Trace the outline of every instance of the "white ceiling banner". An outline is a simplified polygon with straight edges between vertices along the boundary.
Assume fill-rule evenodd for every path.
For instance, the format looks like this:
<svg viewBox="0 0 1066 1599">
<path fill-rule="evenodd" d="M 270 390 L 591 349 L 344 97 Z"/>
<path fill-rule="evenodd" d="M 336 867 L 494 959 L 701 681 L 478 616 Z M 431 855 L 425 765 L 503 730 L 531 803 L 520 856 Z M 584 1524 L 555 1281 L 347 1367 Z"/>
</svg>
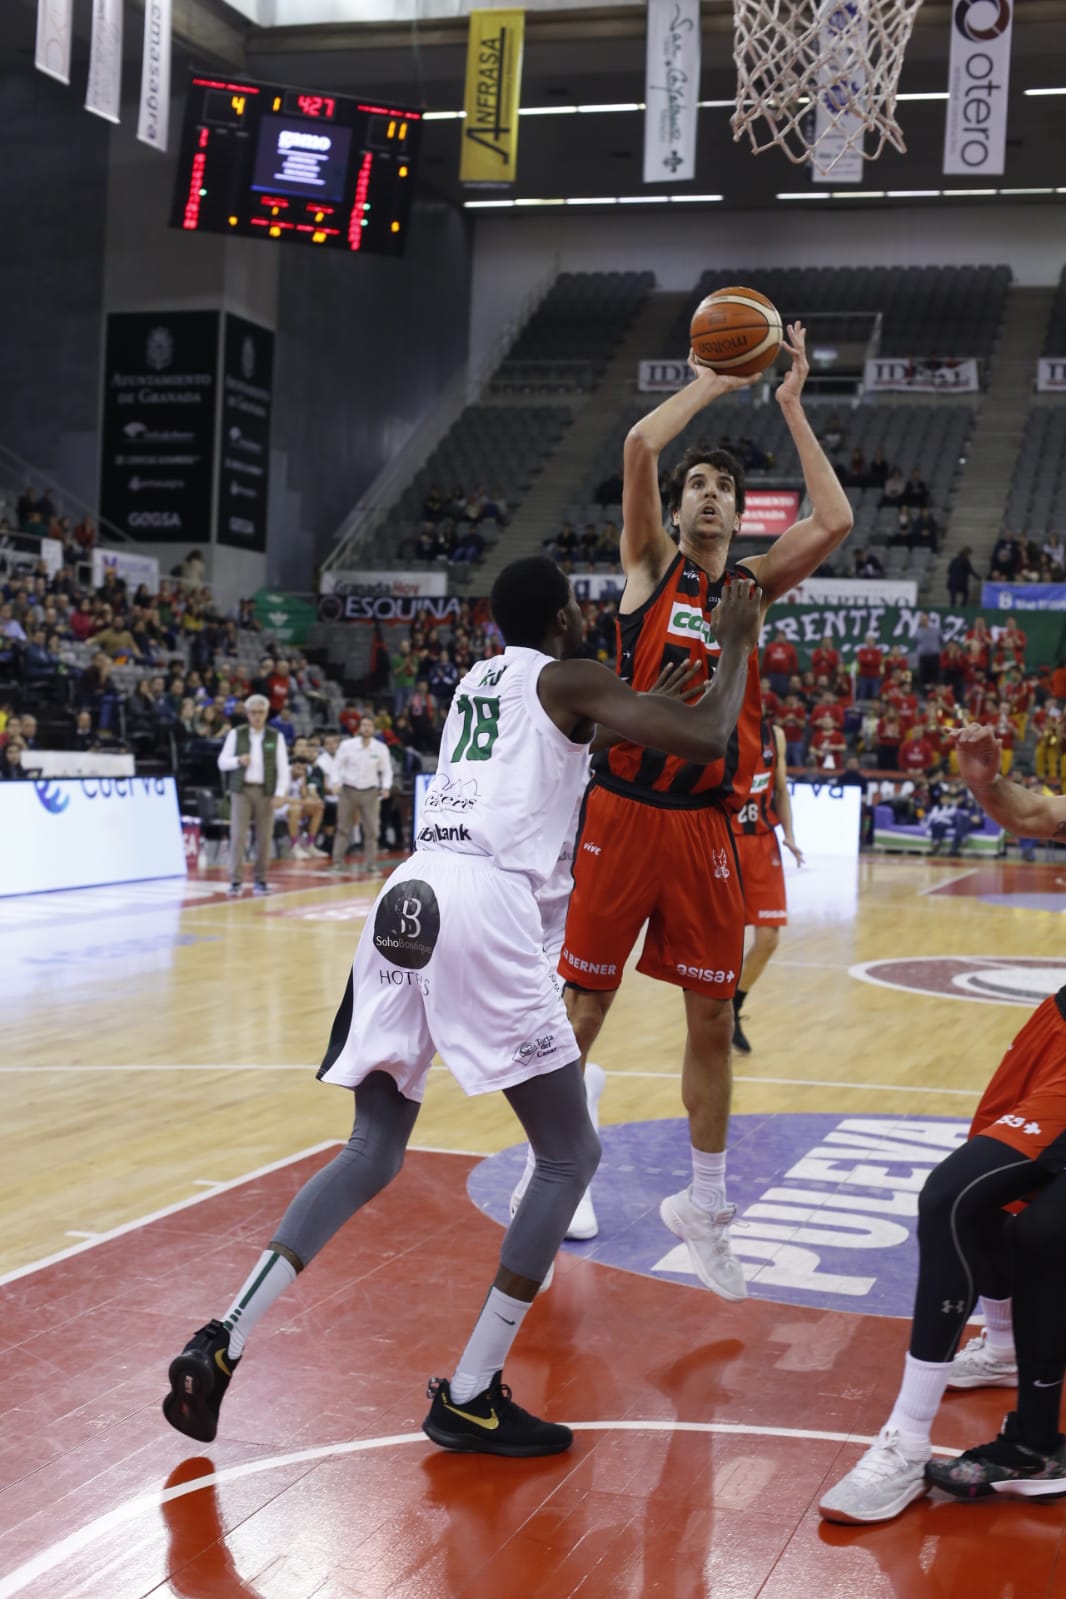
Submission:
<svg viewBox="0 0 1066 1599">
<path fill-rule="evenodd" d="M 943 166 L 944 174 L 1002 175 L 1004 171 L 1010 57 L 1014 0 L 958 0 L 952 5 L 948 101 Z"/>
<path fill-rule="evenodd" d="M 815 135 L 811 160 L 811 174 L 813 182 L 854 183 L 862 181 L 864 166 L 864 120 L 852 107 L 863 104 L 867 97 L 867 16 L 853 0 L 844 0 L 839 4 L 831 4 L 824 9 L 818 47 L 820 59 L 815 115 Z"/>
<path fill-rule="evenodd" d="M 701 38 L 699 0 L 647 0 L 646 99 L 643 183 L 679 182 L 694 179 L 700 72 Z"/>
<path fill-rule="evenodd" d="M 38 0 L 35 64 L 37 69 L 65 84 L 69 84 L 70 76 L 73 0 Z"/>
<path fill-rule="evenodd" d="M 116 124 L 120 121 L 123 0 L 93 0 L 92 27 L 88 81 L 85 105 L 86 109 Z"/>
<path fill-rule="evenodd" d="M 146 0 L 145 4 L 141 86 L 137 138 L 163 154 L 167 148 L 170 94 L 171 46 L 171 0 Z"/>
</svg>

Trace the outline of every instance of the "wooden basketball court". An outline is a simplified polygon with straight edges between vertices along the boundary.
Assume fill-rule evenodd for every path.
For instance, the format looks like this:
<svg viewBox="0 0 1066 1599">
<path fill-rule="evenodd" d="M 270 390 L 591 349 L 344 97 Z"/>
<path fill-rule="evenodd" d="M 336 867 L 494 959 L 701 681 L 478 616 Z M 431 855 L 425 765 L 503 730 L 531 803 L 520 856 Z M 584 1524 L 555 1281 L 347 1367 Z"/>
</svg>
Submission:
<svg viewBox="0 0 1066 1599">
<path fill-rule="evenodd" d="M 196 1326 L 225 1307 L 294 1190 L 349 1132 L 350 1096 L 313 1080 L 373 889 L 294 864 L 276 869 L 270 899 L 227 902 L 219 877 L 0 901 L 7 1009 L 0 1077 L 0 1338 L 5 1424 L 0 1442 L 0 1599 L 139 1599 L 159 1595 L 261 1599 L 420 1599 L 441 1596 L 833 1596 L 1066 1596 L 1062 1504 L 921 1502 L 890 1524 L 854 1530 L 820 1523 L 816 1502 L 886 1417 L 903 1357 L 913 1240 L 889 1245 L 906 1204 L 846 1197 L 921 1186 L 921 1164 L 892 1166 L 891 1141 L 957 1137 L 994 1065 L 1038 998 L 1066 979 L 1059 930 L 1066 866 L 868 859 L 843 869 L 818 861 L 790 880 L 792 921 L 745 1014 L 754 1053 L 736 1061 L 736 1147 L 730 1187 L 755 1241 L 744 1247 L 752 1298 L 729 1306 L 686 1278 L 655 1211 L 679 1152 L 680 996 L 630 971 L 594 1055 L 605 1068 L 599 1240 L 564 1252 L 553 1288 L 531 1312 L 506 1373 L 520 1403 L 577 1429 L 569 1455 L 529 1462 L 446 1455 L 421 1435 L 426 1378 L 451 1371 L 495 1265 L 519 1135 L 503 1099 L 467 1099 L 436 1069 L 402 1177 L 323 1252 L 253 1337 L 212 1446 L 200 1456 L 159 1415 L 168 1361 Z M 811 1182 L 834 1148 L 872 1151 L 823 1201 L 867 1228 L 845 1271 L 765 1185 Z M 1012 1395 L 995 1391 L 952 1395 L 933 1430 L 936 1446 L 953 1451 L 994 1435 Z"/>
</svg>

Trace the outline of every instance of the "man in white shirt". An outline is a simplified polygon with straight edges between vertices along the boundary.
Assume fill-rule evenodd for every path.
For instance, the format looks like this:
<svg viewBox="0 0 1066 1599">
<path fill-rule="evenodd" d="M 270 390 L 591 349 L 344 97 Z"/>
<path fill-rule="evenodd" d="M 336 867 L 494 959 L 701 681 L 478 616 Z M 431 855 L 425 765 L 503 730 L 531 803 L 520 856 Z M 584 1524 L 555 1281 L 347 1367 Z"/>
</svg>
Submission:
<svg viewBox="0 0 1066 1599">
<path fill-rule="evenodd" d="M 273 830 L 275 800 L 288 796 L 290 777 L 289 758 L 284 738 L 274 729 L 266 726 L 270 703 L 264 695 L 254 694 L 245 701 L 248 724 L 230 729 L 217 761 L 231 795 L 231 872 L 230 897 L 241 894 L 244 855 L 249 826 L 254 817 L 257 849 L 253 894 L 268 894 L 267 875 Z"/>
<path fill-rule="evenodd" d="M 389 795 L 393 779 L 391 759 L 385 745 L 375 737 L 375 725 L 372 717 L 364 716 L 360 723 L 358 736 L 341 741 L 335 757 L 335 777 L 338 799 L 338 814 L 333 849 L 332 870 L 343 871 L 354 819 L 359 817 L 364 839 L 366 872 L 371 875 L 375 871 L 381 800 Z"/>
</svg>

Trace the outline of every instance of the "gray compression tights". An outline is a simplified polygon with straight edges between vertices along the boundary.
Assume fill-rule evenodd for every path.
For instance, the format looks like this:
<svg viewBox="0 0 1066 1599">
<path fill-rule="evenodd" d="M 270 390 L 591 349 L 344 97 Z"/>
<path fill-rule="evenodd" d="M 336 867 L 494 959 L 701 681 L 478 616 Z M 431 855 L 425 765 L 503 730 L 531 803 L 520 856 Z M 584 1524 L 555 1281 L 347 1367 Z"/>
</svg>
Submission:
<svg viewBox="0 0 1066 1599">
<path fill-rule="evenodd" d="M 542 1280 L 561 1244 L 576 1207 L 598 1164 L 601 1146 L 588 1116 L 580 1064 L 576 1062 L 504 1091 L 536 1154 L 536 1168 L 525 1197 L 504 1239 L 500 1261 L 506 1269 L 537 1282 Z M 356 1090 L 356 1121 L 346 1147 L 307 1182 L 291 1202 L 270 1245 L 280 1246 L 298 1269 L 307 1265 L 343 1224 L 398 1175 L 420 1106 L 400 1093 L 393 1079 L 383 1071 L 370 1074 Z"/>
</svg>

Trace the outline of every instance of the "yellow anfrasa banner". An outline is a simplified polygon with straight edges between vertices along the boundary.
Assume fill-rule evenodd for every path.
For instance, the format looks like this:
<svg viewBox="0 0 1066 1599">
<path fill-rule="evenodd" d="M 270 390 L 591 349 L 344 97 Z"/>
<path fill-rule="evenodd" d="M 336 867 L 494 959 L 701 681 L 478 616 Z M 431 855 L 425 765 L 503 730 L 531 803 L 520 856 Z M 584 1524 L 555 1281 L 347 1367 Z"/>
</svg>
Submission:
<svg viewBox="0 0 1066 1599">
<path fill-rule="evenodd" d="M 462 183 L 481 186 L 503 186 L 513 184 L 516 177 L 519 109 L 525 14 L 522 10 L 472 10 L 470 16 L 460 177 Z"/>
</svg>

